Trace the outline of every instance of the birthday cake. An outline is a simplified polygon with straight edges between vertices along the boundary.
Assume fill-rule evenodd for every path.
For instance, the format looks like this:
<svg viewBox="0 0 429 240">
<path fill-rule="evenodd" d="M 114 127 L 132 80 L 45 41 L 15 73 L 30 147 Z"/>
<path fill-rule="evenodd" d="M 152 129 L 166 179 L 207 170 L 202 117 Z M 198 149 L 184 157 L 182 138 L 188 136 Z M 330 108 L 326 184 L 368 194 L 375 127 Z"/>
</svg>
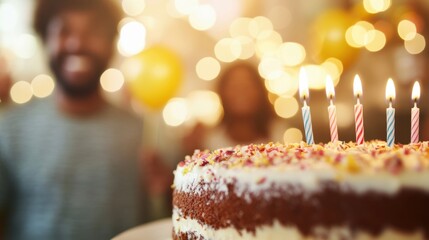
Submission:
<svg viewBox="0 0 429 240">
<path fill-rule="evenodd" d="M 429 239 L 429 149 L 428 142 L 406 145 L 395 145 L 391 148 L 381 141 L 371 141 L 361 145 L 339 142 L 335 143 L 308 145 L 304 143 L 294 144 L 278 144 L 272 143 L 256 145 L 239 146 L 211 151 L 197 151 L 178 164 L 175 174 L 173 200 L 173 239 L 223 240 L 230 239 L 310 240 L 315 239 L 337 239 L 341 240 L 356 239 Z"/>
</svg>

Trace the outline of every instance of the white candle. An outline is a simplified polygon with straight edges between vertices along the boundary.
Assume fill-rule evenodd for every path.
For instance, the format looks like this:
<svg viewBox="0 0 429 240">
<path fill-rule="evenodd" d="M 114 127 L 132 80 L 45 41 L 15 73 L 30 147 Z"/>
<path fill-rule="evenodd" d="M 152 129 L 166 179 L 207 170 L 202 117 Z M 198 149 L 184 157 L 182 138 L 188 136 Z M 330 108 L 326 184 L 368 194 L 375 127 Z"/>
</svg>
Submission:
<svg viewBox="0 0 429 240">
<path fill-rule="evenodd" d="M 309 96 L 308 81 L 306 73 L 304 68 L 300 68 L 299 81 L 299 93 L 300 97 L 303 101 L 302 114 L 303 118 L 304 128 L 306 139 L 307 144 L 314 144 L 314 141 L 312 128 L 311 115 L 310 108 L 307 104 L 307 100 Z"/>
<path fill-rule="evenodd" d="M 392 103 L 396 96 L 395 88 L 393 80 L 389 77 L 386 87 L 386 100 L 389 102 L 389 106 L 386 110 L 387 124 L 387 136 L 386 140 L 389 147 L 393 147 L 395 140 L 395 110 L 392 106 Z"/>
<path fill-rule="evenodd" d="M 418 107 L 417 106 L 417 101 L 419 100 L 420 96 L 420 85 L 418 81 L 417 80 L 414 84 L 412 91 L 412 98 L 414 102 L 414 106 L 411 111 L 411 143 L 417 143 L 419 140 L 419 117 L 420 111 Z"/>
<path fill-rule="evenodd" d="M 361 81 L 359 77 L 356 73 L 353 84 L 353 89 L 354 95 L 357 99 L 357 102 L 355 106 L 354 105 L 355 123 L 356 143 L 359 144 L 363 144 L 364 142 L 364 135 L 363 114 L 363 106 L 360 102 L 360 98 L 363 94 Z"/>
<path fill-rule="evenodd" d="M 335 142 L 338 141 L 338 133 L 336 108 L 334 104 L 333 103 L 333 99 L 335 96 L 335 91 L 333 82 L 332 78 L 328 75 L 327 74 L 326 81 L 326 87 L 325 85 L 326 93 L 327 97 L 330 103 L 328 107 L 328 111 L 330 130 L 331 142 Z"/>
</svg>

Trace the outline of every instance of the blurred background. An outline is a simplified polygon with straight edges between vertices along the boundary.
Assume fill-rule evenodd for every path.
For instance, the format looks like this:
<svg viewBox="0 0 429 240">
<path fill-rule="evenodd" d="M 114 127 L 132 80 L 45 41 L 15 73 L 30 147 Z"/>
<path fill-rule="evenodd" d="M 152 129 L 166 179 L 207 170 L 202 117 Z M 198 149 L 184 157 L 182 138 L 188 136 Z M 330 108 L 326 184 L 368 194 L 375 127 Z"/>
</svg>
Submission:
<svg viewBox="0 0 429 240">
<path fill-rule="evenodd" d="M 302 103 L 298 95 L 298 74 L 300 67 L 306 66 L 310 89 L 310 98 L 315 142 L 326 142 L 330 140 L 327 108 L 328 103 L 324 89 L 326 75 L 330 75 L 334 81 L 336 94 L 334 102 L 337 108 L 340 140 L 351 141 L 355 139 L 353 106 L 356 102 L 353 92 L 353 78 L 358 73 L 362 79 L 363 93 L 365 139 L 385 139 L 385 110 L 388 105 L 384 93 L 387 80 L 390 76 L 395 81 L 397 97 L 393 105 L 396 109 L 396 138 L 398 142 L 408 143 L 410 134 L 410 110 L 413 105 L 411 90 L 414 81 L 419 80 L 423 88 L 420 103 L 422 123 L 429 107 L 427 103 L 428 94 L 429 56 L 427 47 L 429 16 L 429 0 L 352 0 L 334 1 L 306 0 L 302 1 L 282 0 L 117 0 L 124 10 L 124 18 L 118 28 L 120 35 L 117 45 L 117 55 L 111 66 L 100 79 L 104 93 L 113 103 L 128 107 L 143 117 L 146 122 L 146 144 L 160 149 L 165 158 L 173 163 L 177 162 L 178 144 L 183 136 L 198 123 L 211 127 L 219 123 L 223 113 L 223 109 L 219 96 L 213 89 L 219 75 L 227 65 L 238 60 L 248 61 L 256 65 L 268 92 L 269 100 L 284 125 L 280 130 L 284 141 L 293 142 L 304 140 L 301 112 Z M 0 53 L 1 105 L 5 103 L 10 92 L 10 104 L 25 104 L 35 98 L 43 98 L 52 94 L 55 86 L 42 52 L 41 43 L 32 30 L 31 25 L 33 0 L 0 0 Z"/>
</svg>

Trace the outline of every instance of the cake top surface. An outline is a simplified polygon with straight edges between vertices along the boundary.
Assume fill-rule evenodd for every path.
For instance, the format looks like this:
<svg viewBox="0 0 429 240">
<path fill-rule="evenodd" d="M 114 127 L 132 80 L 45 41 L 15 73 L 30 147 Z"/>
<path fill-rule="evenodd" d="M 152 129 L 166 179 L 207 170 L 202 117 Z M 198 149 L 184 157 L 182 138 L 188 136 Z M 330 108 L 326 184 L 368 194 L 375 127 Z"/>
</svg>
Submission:
<svg viewBox="0 0 429 240">
<path fill-rule="evenodd" d="M 226 169 L 254 169 L 273 168 L 281 170 L 314 170 L 333 169 L 350 173 L 369 172 L 388 172 L 394 174 L 398 174 L 404 171 L 429 171 L 429 149 L 428 142 L 423 142 L 405 145 L 397 144 L 392 147 L 388 147 L 385 141 L 374 140 L 368 141 L 361 145 L 351 142 L 348 143 L 342 142 L 309 145 L 303 142 L 299 143 L 279 144 L 281 143 L 253 144 L 242 146 L 229 147 L 212 151 L 205 150 L 205 151 L 196 150 L 192 156 L 186 156 L 185 160 L 179 163 L 178 167 L 183 169 L 183 175 L 195 168 L 212 167 Z"/>
</svg>

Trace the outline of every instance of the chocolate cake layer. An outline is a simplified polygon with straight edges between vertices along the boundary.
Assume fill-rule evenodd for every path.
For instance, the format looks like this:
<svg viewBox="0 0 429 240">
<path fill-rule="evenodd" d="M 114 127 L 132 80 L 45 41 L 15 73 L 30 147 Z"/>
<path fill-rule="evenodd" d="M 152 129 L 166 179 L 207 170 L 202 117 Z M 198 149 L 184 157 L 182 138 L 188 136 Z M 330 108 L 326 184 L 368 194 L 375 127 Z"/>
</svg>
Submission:
<svg viewBox="0 0 429 240">
<path fill-rule="evenodd" d="M 274 187 L 268 191 L 271 196 L 269 200 L 251 193 L 249 199 L 245 199 L 236 195 L 234 191 L 234 184 L 228 184 L 228 194 L 218 192 L 207 186 L 208 191 L 204 191 L 199 194 L 187 192 L 174 191 L 173 202 L 174 207 L 179 208 L 183 217 L 195 219 L 216 229 L 233 227 L 240 231 L 245 230 L 255 233 L 257 226 L 272 225 L 276 218 L 283 226 L 296 226 L 303 235 L 310 236 L 315 227 L 320 226 L 328 228 L 342 226 L 348 227 L 352 232 L 363 231 L 370 233 L 375 236 L 379 235 L 385 228 L 389 227 L 405 233 L 411 233 L 417 231 L 423 231 L 426 238 L 429 238 L 429 193 L 418 189 L 408 188 L 403 188 L 393 195 L 373 191 L 359 194 L 347 190 L 336 182 L 325 182 L 319 191 L 306 195 L 304 190 L 292 185 L 278 189 Z"/>
<path fill-rule="evenodd" d="M 200 236 L 198 238 L 195 234 L 191 233 L 181 233 L 178 235 L 176 235 L 173 231 L 173 240 L 205 240 L 204 238 Z"/>
</svg>

